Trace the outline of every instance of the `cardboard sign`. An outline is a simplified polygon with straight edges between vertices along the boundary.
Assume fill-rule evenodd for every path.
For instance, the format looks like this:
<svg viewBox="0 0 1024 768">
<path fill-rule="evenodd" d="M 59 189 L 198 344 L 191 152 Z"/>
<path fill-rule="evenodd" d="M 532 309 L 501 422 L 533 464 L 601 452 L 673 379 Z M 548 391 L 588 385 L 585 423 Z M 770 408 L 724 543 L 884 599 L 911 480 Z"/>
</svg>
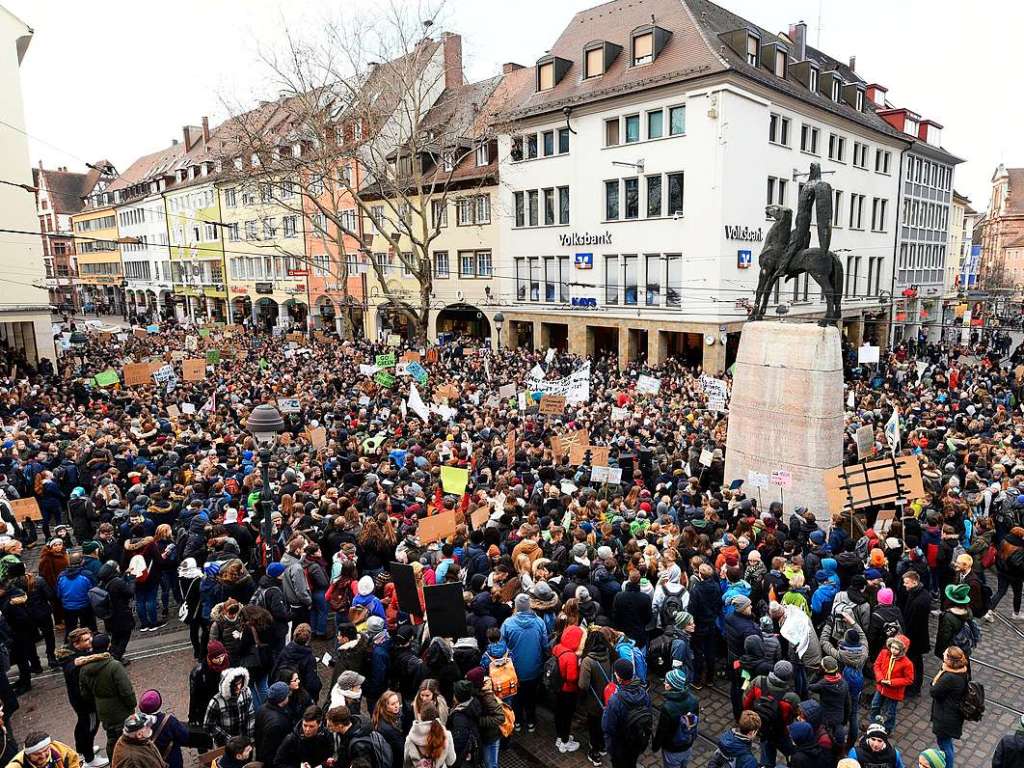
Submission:
<svg viewBox="0 0 1024 768">
<path fill-rule="evenodd" d="M 465 491 L 469 477 L 468 469 L 448 466 L 441 466 L 441 472 L 442 487 L 444 492 L 456 495 L 461 497 Z"/>
<path fill-rule="evenodd" d="M 151 367 L 149 363 L 135 363 L 126 365 L 122 369 L 122 378 L 126 386 L 135 386 L 151 384 Z"/>
<path fill-rule="evenodd" d="M 516 395 L 516 389 L 515 384 L 508 384 L 500 386 L 498 393 L 498 396 L 502 399 L 506 400 Z"/>
<path fill-rule="evenodd" d="M 891 509 L 878 511 L 874 525 L 872 527 L 878 536 L 887 536 L 896 516 L 895 510 Z"/>
<path fill-rule="evenodd" d="M 308 430 L 308 437 L 314 450 L 319 450 L 326 447 L 327 443 L 327 435 L 325 427 L 318 427 L 313 429 Z"/>
<path fill-rule="evenodd" d="M 417 537 L 421 545 L 432 543 L 449 537 L 454 536 L 457 524 L 454 510 L 446 510 L 436 514 L 419 520 L 417 526 Z M 461 595 L 461 584 L 459 586 Z"/>
<path fill-rule="evenodd" d="M 293 342 L 297 344 L 301 344 L 305 343 L 305 337 L 303 333 L 293 332 L 286 335 L 286 340 L 289 342 Z"/>
<path fill-rule="evenodd" d="M 402 362 L 411 363 L 415 362 L 417 363 L 421 361 L 421 356 L 419 352 L 415 350 L 409 350 L 404 352 L 400 359 Z"/>
<path fill-rule="evenodd" d="M 429 365 L 438 362 L 439 357 L 439 353 L 436 348 L 432 348 L 427 350 L 426 355 L 426 361 Z"/>
<path fill-rule="evenodd" d="M 640 375 L 637 381 L 636 392 L 646 394 L 656 394 L 660 391 L 661 379 L 646 375 Z"/>
<path fill-rule="evenodd" d="M 888 458 L 864 462 L 845 467 L 840 466 L 826 472 L 823 477 L 830 513 L 855 511 L 872 507 L 888 507 L 900 500 L 910 502 L 925 495 L 919 460 L 916 456 L 902 456 L 895 459 L 895 464 Z"/>
<path fill-rule="evenodd" d="M 193 403 L 185 402 L 180 405 L 182 414 L 188 415 L 192 415 L 196 413 L 196 407 Z"/>
<path fill-rule="evenodd" d="M 394 367 L 396 364 L 396 359 L 394 353 L 377 355 L 375 359 L 375 365 L 379 368 L 385 368 Z"/>
<path fill-rule="evenodd" d="M 183 380 L 188 382 L 201 381 L 205 380 L 206 376 L 206 360 L 202 358 L 191 358 L 183 361 L 182 364 Z"/>
<path fill-rule="evenodd" d="M 515 430 L 511 430 L 506 438 L 507 467 L 511 469 L 514 465 L 516 458 L 517 434 Z"/>
<path fill-rule="evenodd" d="M 426 607 L 427 621 L 431 637 L 442 637 L 456 639 L 469 636 L 466 620 L 466 612 L 461 583 L 447 583 L 424 587 L 424 599 Z"/>
<path fill-rule="evenodd" d="M 589 430 L 576 430 L 578 431 L 565 433 L 561 435 L 556 435 L 551 437 L 551 445 L 553 452 L 558 459 L 565 453 L 571 451 L 574 446 L 579 445 L 585 446 L 589 444 Z"/>
<path fill-rule="evenodd" d="M 606 446 L 575 444 L 570 448 L 570 464 L 578 466 L 584 464 L 589 455 L 589 464 L 592 466 L 608 466 L 610 453 L 610 448 Z"/>
<path fill-rule="evenodd" d="M 875 453 L 874 432 L 874 428 L 870 425 L 864 425 L 856 430 L 855 437 L 858 453 L 858 460 L 861 461 L 868 459 L 873 458 Z"/>
<path fill-rule="evenodd" d="M 206 363 L 209 365 L 215 365 L 219 364 L 221 356 L 219 349 L 211 349 L 206 352 Z"/>
<path fill-rule="evenodd" d="M 144 339 L 148 337 L 149 333 L 143 328 L 134 328 L 133 331 L 133 335 L 137 338 Z"/>
<path fill-rule="evenodd" d="M 277 398 L 277 406 L 282 414 L 299 413 L 301 410 L 301 404 L 299 398 Z"/>
<path fill-rule="evenodd" d="M 869 344 L 865 344 L 858 348 L 858 364 L 878 364 L 880 359 L 880 348 Z"/>
<path fill-rule="evenodd" d="M 546 415 L 560 415 L 564 413 L 566 398 L 562 395 L 554 395 L 546 394 L 541 397 L 539 408 L 539 413 Z"/>
<path fill-rule="evenodd" d="M 489 506 L 484 506 L 477 509 L 471 513 L 470 519 L 473 529 L 479 529 L 486 525 L 486 524 L 490 518 L 491 511 Z"/>
<path fill-rule="evenodd" d="M 28 498 L 7 500 L 16 519 L 20 520 L 26 517 L 36 520 L 41 520 L 42 516 L 40 508 L 37 501 L 33 496 Z"/>
<path fill-rule="evenodd" d="M 115 385 L 119 383 L 120 379 L 116 371 L 109 369 L 96 375 L 95 378 L 96 385 L 100 387 L 107 387 Z"/>
<path fill-rule="evenodd" d="M 177 406 L 173 404 L 169 404 L 166 408 L 166 412 L 169 419 L 174 420 L 179 419 L 181 414 Z"/>
<path fill-rule="evenodd" d="M 765 473 L 762 473 L 751 470 L 748 471 L 747 482 L 748 486 L 754 488 L 767 488 L 769 485 L 769 475 Z"/>
<path fill-rule="evenodd" d="M 770 481 L 772 485 L 782 488 L 789 488 L 792 484 L 792 477 L 791 472 L 784 470 L 774 470 L 771 474 Z"/>
<path fill-rule="evenodd" d="M 389 566 L 389 572 L 395 585 L 399 609 L 407 613 L 422 618 L 424 612 L 420 600 L 415 578 L 413 567 L 408 564 L 393 562 Z"/>
<path fill-rule="evenodd" d="M 453 401 L 459 398 L 459 389 L 453 384 L 447 384 L 437 389 L 434 394 L 434 398 L 435 402 L 440 402 L 443 400 Z"/>
<path fill-rule="evenodd" d="M 701 452 L 698 461 L 702 466 L 707 467 L 711 467 L 713 460 L 713 453 L 710 449 L 704 448 Z"/>
<path fill-rule="evenodd" d="M 374 381 L 382 387 L 387 388 L 394 386 L 396 380 L 395 376 L 385 371 L 378 371 L 374 377 Z"/>
</svg>

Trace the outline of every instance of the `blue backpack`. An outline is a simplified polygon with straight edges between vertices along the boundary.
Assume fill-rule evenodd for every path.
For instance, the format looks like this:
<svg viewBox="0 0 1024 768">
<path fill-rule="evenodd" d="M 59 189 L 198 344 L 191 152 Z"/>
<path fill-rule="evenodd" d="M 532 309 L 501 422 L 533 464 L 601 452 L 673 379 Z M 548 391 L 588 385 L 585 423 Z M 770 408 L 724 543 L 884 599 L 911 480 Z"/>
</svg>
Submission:
<svg viewBox="0 0 1024 768">
<path fill-rule="evenodd" d="M 633 663 L 634 671 L 634 677 L 644 683 L 647 683 L 647 661 L 645 651 L 637 647 L 634 641 L 625 637 L 617 643 L 615 647 L 615 653 L 618 658 L 627 659 Z"/>
</svg>

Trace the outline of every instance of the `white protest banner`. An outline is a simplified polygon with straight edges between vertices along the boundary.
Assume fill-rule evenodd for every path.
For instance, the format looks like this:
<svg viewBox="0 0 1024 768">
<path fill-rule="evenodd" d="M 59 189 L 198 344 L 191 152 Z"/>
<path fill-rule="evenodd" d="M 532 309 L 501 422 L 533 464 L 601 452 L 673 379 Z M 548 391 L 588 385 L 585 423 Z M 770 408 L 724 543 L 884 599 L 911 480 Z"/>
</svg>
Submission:
<svg viewBox="0 0 1024 768">
<path fill-rule="evenodd" d="M 878 364 L 880 359 L 880 348 L 866 343 L 858 348 L 858 364 Z"/>
<path fill-rule="evenodd" d="M 915 362 L 918 379 L 922 378 L 928 366 L 928 362 L 919 361 Z"/>
<path fill-rule="evenodd" d="M 514 384 L 505 384 L 500 387 L 498 391 L 498 396 L 502 399 L 506 400 L 516 395 L 516 389 Z"/>
<path fill-rule="evenodd" d="M 362 395 L 358 400 L 358 404 L 361 406 L 368 406 L 371 402 L 370 398 L 366 395 Z"/>
<path fill-rule="evenodd" d="M 531 370 L 529 374 L 530 378 L 537 380 L 541 380 L 544 378 L 545 374 L 544 370 L 537 363 Z"/>
<path fill-rule="evenodd" d="M 611 419 L 614 421 L 627 419 L 627 409 L 613 406 L 611 410 Z"/>
<path fill-rule="evenodd" d="M 710 467 L 712 463 L 713 459 L 713 452 L 706 448 L 702 450 L 699 459 L 700 464 L 705 467 Z"/>
<path fill-rule="evenodd" d="M 792 484 L 792 478 L 791 473 L 787 470 L 772 470 L 770 481 L 772 485 L 782 488 L 789 488 Z"/>
<path fill-rule="evenodd" d="M 855 392 L 851 389 L 848 395 L 847 402 L 847 407 L 851 409 L 855 407 Z"/>
<path fill-rule="evenodd" d="M 622 469 L 618 467 L 609 467 L 608 472 L 608 484 L 621 484 L 622 474 Z"/>
<path fill-rule="evenodd" d="M 546 354 L 545 359 L 545 363 L 550 364 L 553 360 L 557 351 L 553 348 L 549 348 Z"/>
<path fill-rule="evenodd" d="M 290 413 L 299 413 L 301 409 L 299 398 L 278 398 L 277 403 L 278 408 L 281 413 L 289 414 Z"/>
<path fill-rule="evenodd" d="M 411 375 L 408 370 L 409 362 L 397 362 L 395 368 L 395 376 L 409 376 Z"/>
<path fill-rule="evenodd" d="M 593 466 L 591 469 L 590 479 L 592 483 L 604 483 L 608 482 L 609 472 L 609 468 L 602 466 Z"/>
<path fill-rule="evenodd" d="M 360 375 L 367 376 L 371 376 L 383 369 L 376 365 L 359 364 L 359 369 Z"/>
<path fill-rule="evenodd" d="M 195 414 L 196 410 L 195 405 L 189 402 L 181 403 L 180 409 L 182 414 L 189 415 Z"/>
<path fill-rule="evenodd" d="M 429 422 L 429 412 L 418 391 L 415 384 L 410 383 L 410 389 L 408 399 L 408 407 L 424 422 Z"/>
<path fill-rule="evenodd" d="M 527 404 L 527 392 L 520 392 L 517 397 L 518 407 L 519 410 L 526 410 Z"/>
<path fill-rule="evenodd" d="M 753 488 L 767 488 L 769 485 L 769 475 L 765 473 L 762 473 L 750 470 L 747 477 L 747 484 Z"/>
<path fill-rule="evenodd" d="M 536 381 L 526 383 L 529 390 L 546 394 L 561 395 L 565 396 L 567 404 L 576 404 L 590 401 L 590 361 L 586 361 L 579 369 L 568 376 L 554 381 Z"/>
<path fill-rule="evenodd" d="M 658 394 L 660 390 L 661 382 L 660 378 L 641 374 L 638 378 L 636 388 L 637 393 L 650 394 Z"/>
<path fill-rule="evenodd" d="M 173 366 L 168 364 L 162 366 L 154 371 L 152 375 L 156 383 L 160 384 L 164 384 L 176 376 Z"/>
</svg>

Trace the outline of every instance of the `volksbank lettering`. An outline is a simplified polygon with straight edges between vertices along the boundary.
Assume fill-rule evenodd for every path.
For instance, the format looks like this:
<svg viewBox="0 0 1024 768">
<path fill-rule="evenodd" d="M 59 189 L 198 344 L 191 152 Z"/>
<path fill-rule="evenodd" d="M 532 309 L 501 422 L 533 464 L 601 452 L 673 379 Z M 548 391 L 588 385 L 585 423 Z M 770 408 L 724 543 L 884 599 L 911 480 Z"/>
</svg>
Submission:
<svg viewBox="0 0 1024 768">
<path fill-rule="evenodd" d="M 758 242 L 764 239 L 762 228 L 753 229 L 749 227 L 745 227 L 724 225 L 725 235 L 728 240 L 754 242 Z"/>
<path fill-rule="evenodd" d="M 580 234 L 576 233 L 564 234 L 559 234 L 560 246 L 563 247 L 587 246 L 592 245 L 612 245 L 612 235 L 608 230 L 604 234 L 594 234 L 590 233 Z"/>
</svg>

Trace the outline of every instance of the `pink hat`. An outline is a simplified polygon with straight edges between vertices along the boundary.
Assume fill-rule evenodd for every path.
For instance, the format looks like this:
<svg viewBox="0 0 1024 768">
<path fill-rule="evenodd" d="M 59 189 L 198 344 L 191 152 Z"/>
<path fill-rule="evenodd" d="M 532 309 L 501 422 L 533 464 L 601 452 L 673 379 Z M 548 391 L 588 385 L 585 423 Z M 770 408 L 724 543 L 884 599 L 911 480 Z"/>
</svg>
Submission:
<svg viewBox="0 0 1024 768">
<path fill-rule="evenodd" d="M 881 605 L 892 605 L 894 600 L 894 594 L 892 590 L 888 588 L 883 588 L 878 591 L 877 595 L 878 603 Z"/>
<path fill-rule="evenodd" d="M 162 698 L 160 694 L 157 690 L 151 689 L 144 692 L 139 699 L 139 710 L 146 714 L 155 714 L 160 711 L 162 704 Z"/>
</svg>

